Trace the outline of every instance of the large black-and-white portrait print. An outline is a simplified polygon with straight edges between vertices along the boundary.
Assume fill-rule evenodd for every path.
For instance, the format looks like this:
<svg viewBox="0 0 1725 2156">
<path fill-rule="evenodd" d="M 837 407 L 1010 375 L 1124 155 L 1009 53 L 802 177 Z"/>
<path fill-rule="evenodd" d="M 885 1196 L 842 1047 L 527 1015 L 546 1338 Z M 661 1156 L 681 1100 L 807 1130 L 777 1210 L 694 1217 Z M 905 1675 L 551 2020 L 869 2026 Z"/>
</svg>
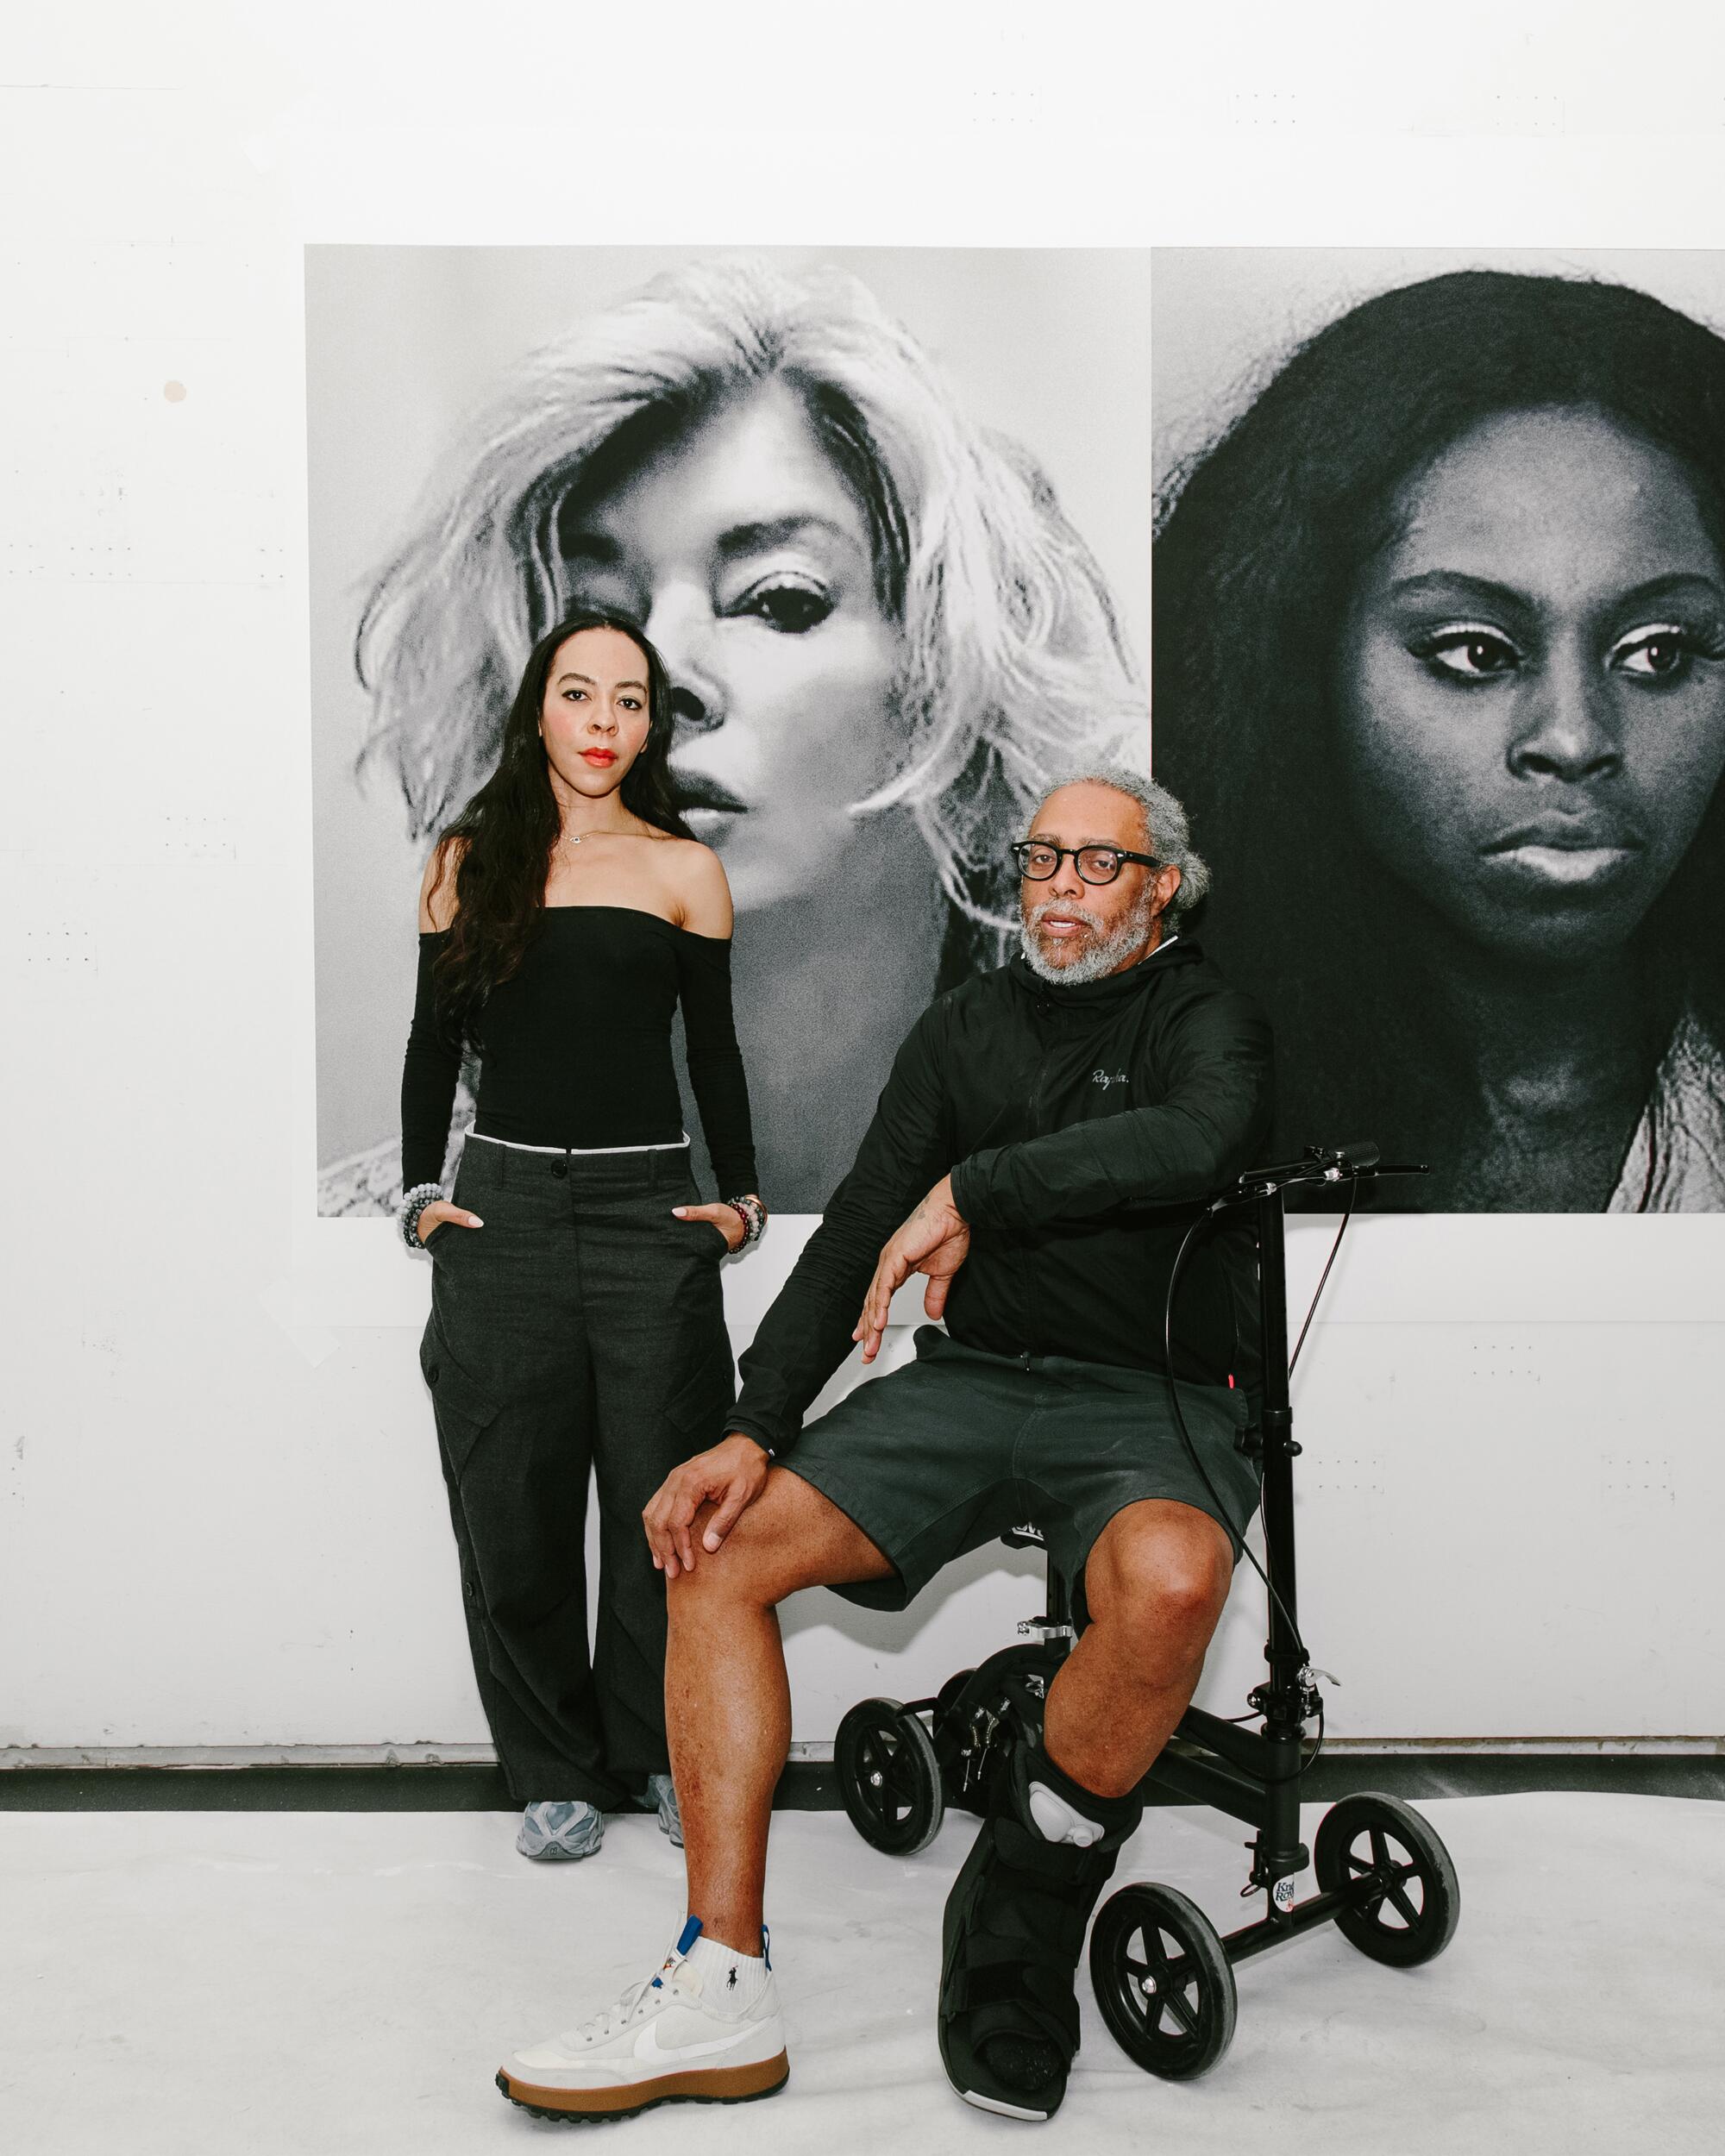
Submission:
<svg viewBox="0 0 1725 2156">
<path fill-rule="evenodd" d="M 1391 1200 L 1435 1211 L 1696 1211 L 1725 1206 L 1725 255 L 1687 254 L 1540 256 L 1201 249 L 1153 256 L 1158 513 L 1154 555 L 1153 768 L 1187 803 L 1214 881 L 1201 932 L 1208 952 L 1268 1008 L 1276 1035 L 1280 1148 L 1367 1138 L 1433 1170 Z"/>
<path fill-rule="evenodd" d="M 1109 760 L 1146 768 L 1150 513 L 1149 259 L 1144 253 L 310 248 L 306 286 L 317 881 L 320 1211 L 380 1213 L 399 1190 L 397 1090 L 413 987 L 415 892 L 426 851 L 492 768 L 501 722 L 530 645 L 570 607 L 593 603 L 637 618 L 666 656 L 678 726 L 670 764 L 692 825 L 720 852 L 737 909 L 732 973 L 767 1200 L 777 1211 L 818 1212 L 851 1158 L 897 1044 L 933 992 L 1007 955 L 1016 912 L 1007 848 L 1052 774 Z"/>
</svg>

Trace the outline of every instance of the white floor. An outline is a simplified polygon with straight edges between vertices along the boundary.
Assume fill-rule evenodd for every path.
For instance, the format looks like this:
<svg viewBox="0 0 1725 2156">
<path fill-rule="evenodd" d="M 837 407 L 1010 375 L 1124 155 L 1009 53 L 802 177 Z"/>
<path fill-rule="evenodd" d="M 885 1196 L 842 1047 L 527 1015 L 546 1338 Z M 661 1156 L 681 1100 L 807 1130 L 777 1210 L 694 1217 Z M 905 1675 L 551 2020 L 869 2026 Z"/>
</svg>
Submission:
<svg viewBox="0 0 1725 2156">
<path fill-rule="evenodd" d="M 1716 2153 L 1725 2147 L 1725 1805 L 1645 1798 L 1544 1795 L 1436 1802 L 1422 1807 L 1450 1845 L 1463 1884 L 1463 1921 L 1450 1951 L 1423 1971 L 1398 1973 L 1366 1962 L 1328 1929 L 1241 1968 L 1239 2034 L 1220 2068 L 1195 2084 L 1162 2084 L 1137 2071 L 1114 2046 L 1086 1993 L 1083 2047 L 1062 2115 L 1041 2129 L 986 2117 L 960 2104 L 942 2078 L 932 2028 L 940 1905 L 975 1827 L 954 1818 L 923 1858 L 900 1865 L 865 1848 L 840 1814 L 782 1814 L 775 1823 L 771 1921 L 791 2024 L 792 2083 L 780 2097 L 733 2109 L 670 2106 L 615 2128 L 612 2156 L 657 2156 L 674 2148 L 841 2156 L 1006 2148 L 1228 2151 L 1231 2156 L 1496 2156 Z M 515 1856 L 502 1814 L 9 1814 L 0 1817 L 0 2145 L 12 2156 L 439 2156 L 580 2145 L 593 2129 L 538 2122 L 505 2103 L 490 2080 L 499 2055 L 599 2006 L 661 1953 L 681 1911 L 679 1859 L 646 1817 L 613 1820 L 599 1858 L 575 1867 L 534 1867 Z M 1117 1875 L 1158 1877 L 1195 1896 L 1224 1929 L 1242 1920 L 1240 1828 L 1208 1812 L 1154 1813 Z"/>
</svg>

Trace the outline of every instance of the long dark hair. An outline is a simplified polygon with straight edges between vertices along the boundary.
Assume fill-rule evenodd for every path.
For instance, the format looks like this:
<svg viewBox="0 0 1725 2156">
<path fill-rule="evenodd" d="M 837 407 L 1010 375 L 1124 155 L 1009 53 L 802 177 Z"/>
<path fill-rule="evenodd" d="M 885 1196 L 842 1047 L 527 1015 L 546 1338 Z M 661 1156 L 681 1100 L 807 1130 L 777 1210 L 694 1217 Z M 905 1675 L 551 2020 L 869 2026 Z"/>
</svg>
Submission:
<svg viewBox="0 0 1725 2156">
<path fill-rule="evenodd" d="M 1405 932 L 1415 900 L 1369 856 L 1344 805 L 1334 708 L 1339 635 L 1362 569 L 1389 537 L 1392 505 L 1405 482 L 1478 423 L 1503 411 L 1575 406 L 1596 409 L 1683 461 L 1709 535 L 1725 559 L 1725 339 L 1646 294 L 1612 283 L 1474 270 L 1436 277 L 1364 301 L 1304 343 L 1221 437 L 1176 470 L 1159 502 L 1153 562 L 1152 754 L 1157 777 L 1184 801 L 1214 874 L 1202 927 L 1208 950 L 1269 1009 L 1278 1040 L 1279 1143 L 1299 1144 L 1357 1125 L 1386 1146 L 1418 1146 L 1409 1067 L 1421 995 Z M 1677 874 L 1638 931 L 1648 991 L 1645 1052 L 1649 1079 L 1685 999 L 1716 1038 L 1725 1038 L 1725 789 L 1720 790 Z"/>
<path fill-rule="evenodd" d="M 649 733 L 618 789 L 624 807 L 644 821 L 677 837 L 693 837 L 678 807 L 667 761 L 673 731 L 672 693 L 664 661 L 638 627 L 622 615 L 586 609 L 567 616 L 533 647 L 504 724 L 496 769 L 436 841 L 435 890 L 454 866 L 456 910 L 436 969 L 440 1017 L 449 1035 L 478 1042 L 480 1013 L 492 988 L 515 974 L 543 917 L 544 891 L 561 824 L 539 726 L 551 664 L 558 649 L 572 636 L 585 630 L 610 629 L 626 636 L 642 654 L 647 672 Z"/>
</svg>

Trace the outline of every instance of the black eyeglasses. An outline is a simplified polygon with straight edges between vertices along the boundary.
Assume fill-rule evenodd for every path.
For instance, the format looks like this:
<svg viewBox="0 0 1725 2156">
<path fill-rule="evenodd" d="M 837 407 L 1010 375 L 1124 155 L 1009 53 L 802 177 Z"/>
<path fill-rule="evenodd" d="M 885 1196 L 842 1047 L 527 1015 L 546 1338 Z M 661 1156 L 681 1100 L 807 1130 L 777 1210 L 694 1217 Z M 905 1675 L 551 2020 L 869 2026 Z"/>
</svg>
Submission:
<svg viewBox="0 0 1725 2156">
<path fill-rule="evenodd" d="M 1089 845 L 1074 849 L 1058 848 L 1043 842 L 1027 841 L 1013 843 L 1009 849 L 1024 880 L 1047 881 L 1056 874 L 1062 858 L 1073 858 L 1080 878 L 1087 884 L 1099 886 L 1113 883 L 1124 863 L 1132 862 L 1151 868 L 1159 865 L 1153 856 L 1113 847 Z"/>
</svg>

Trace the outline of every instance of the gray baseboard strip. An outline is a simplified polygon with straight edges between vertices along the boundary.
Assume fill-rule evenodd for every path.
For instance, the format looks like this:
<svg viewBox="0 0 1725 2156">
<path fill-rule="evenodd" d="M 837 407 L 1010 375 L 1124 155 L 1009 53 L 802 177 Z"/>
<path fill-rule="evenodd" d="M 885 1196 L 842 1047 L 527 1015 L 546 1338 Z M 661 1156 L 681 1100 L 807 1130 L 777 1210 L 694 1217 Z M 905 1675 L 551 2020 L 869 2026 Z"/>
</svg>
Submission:
<svg viewBox="0 0 1725 2156">
<path fill-rule="evenodd" d="M 0 1752 L 0 1810 L 398 1811 L 505 1811 L 511 1808 L 489 1747 L 424 1745 L 378 1747 L 171 1748 L 91 1751 L 17 1748 Z M 1499 1748 L 1478 1741 L 1452 1745 L 1403 1743 L 1373 1750 L 1362 1742 L 1332 1745 L 1308 1773 L 1305 1795 L 1324 1803 L 1367 1788 L 1412 1799 L 1568 1790 L 1725 1800 L 1725 1747 L 1714 1739 L 1578 1739 L 1569 1750 L 1532 1742 Z M 781 1810 L 831 1810 L 843 1807 L 829 1745 L 796 1745 L 775 1799 Z"/>
</svg>

